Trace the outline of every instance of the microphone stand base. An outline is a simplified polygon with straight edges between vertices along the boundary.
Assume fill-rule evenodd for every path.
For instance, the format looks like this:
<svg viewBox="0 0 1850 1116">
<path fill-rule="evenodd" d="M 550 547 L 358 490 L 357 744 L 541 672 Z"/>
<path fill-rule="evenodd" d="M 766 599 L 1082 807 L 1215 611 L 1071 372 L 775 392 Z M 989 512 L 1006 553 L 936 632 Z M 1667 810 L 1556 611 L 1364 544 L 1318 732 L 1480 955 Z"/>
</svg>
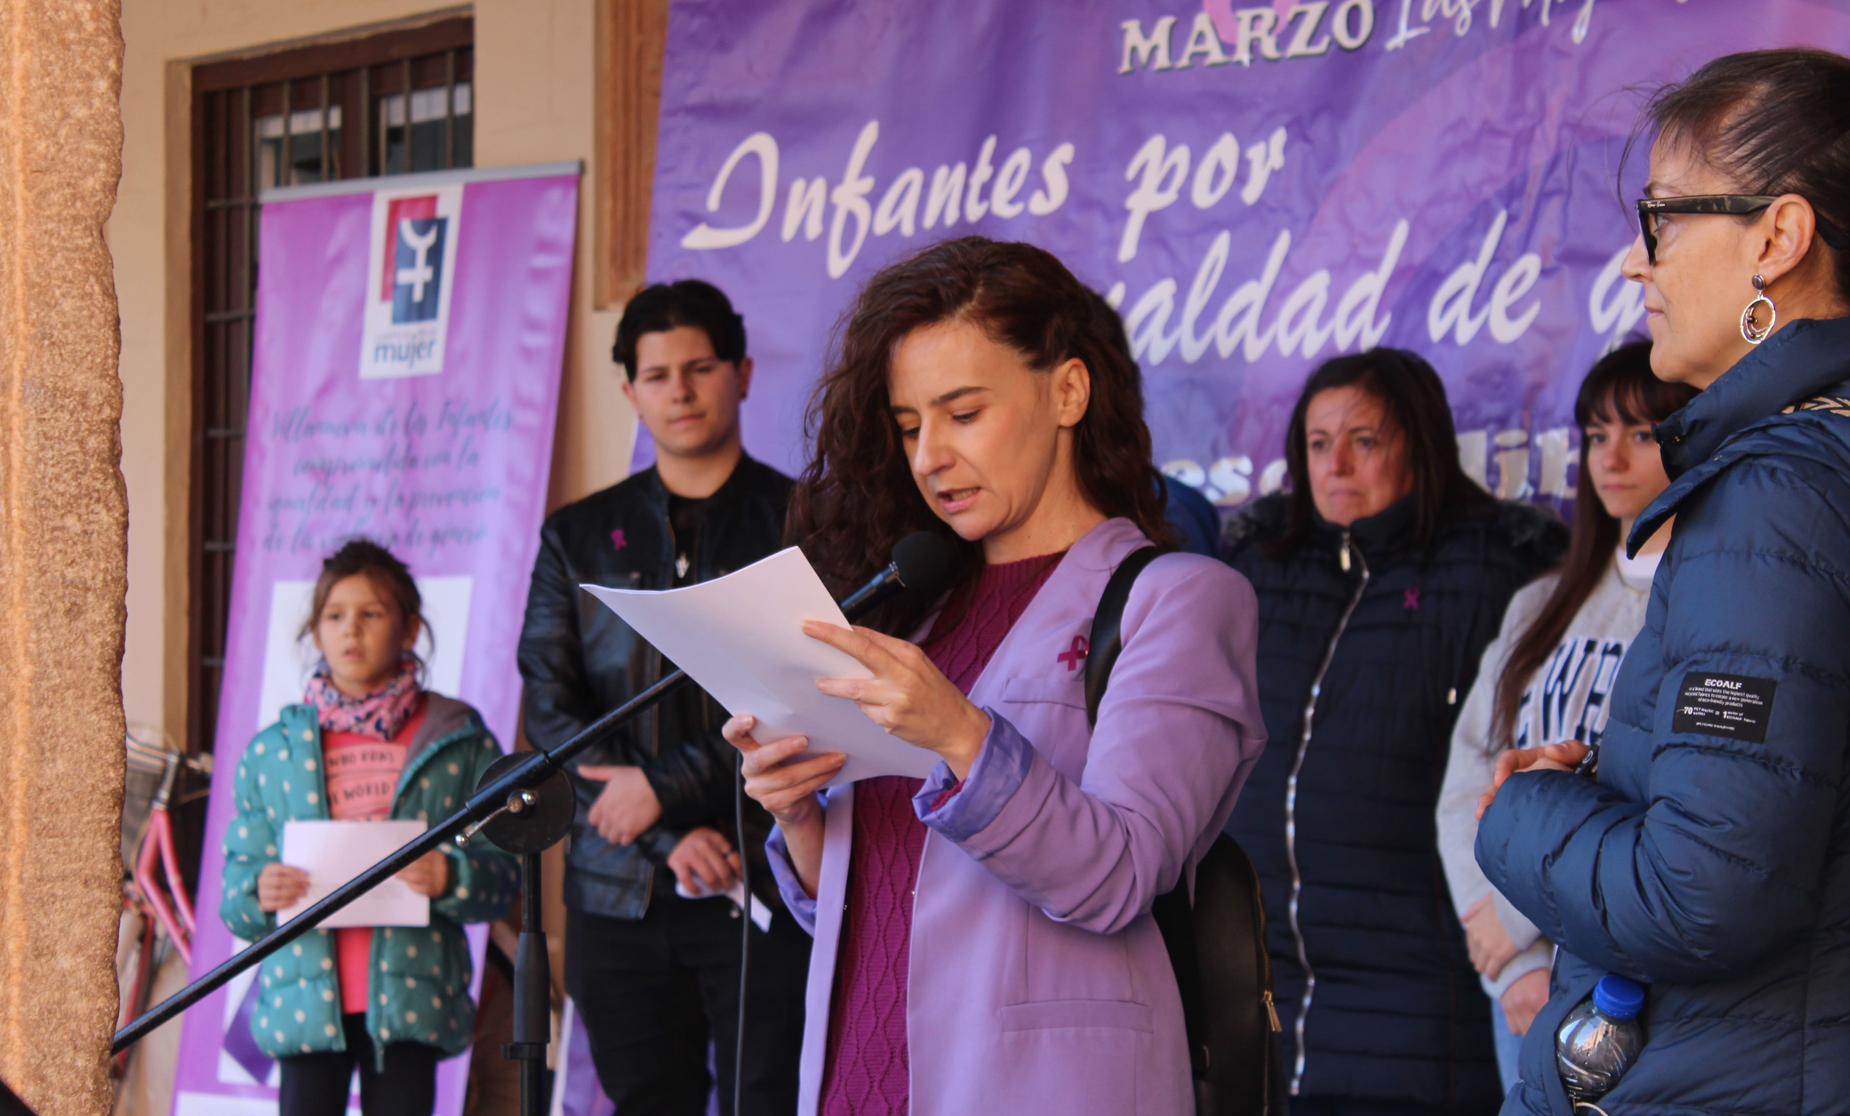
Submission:
<svg viewBox="0 0 1850 1116">
<path fill-rule="evenodd" d="M 512 1041 L 502 1045 L 502 1058 L 520 1062 L 521 1116 L 547 1116 L 551 1081 L 546 1064 L 552 1029 L 550 965 L 541 904 L 541 852 L 564 837 L 576 809 L 568 777 L 560 770 L 528 791 L 511 797 L 507 809 L 492 816 L 482 828 L 496 845 L 520 856 L 522 924 L 516 952 L 512 985 L 513 1016 Z M 503 773 L 496 768 L 520 762 L 512 756 L 500 760 L 483 775 L 484 784 Z"/>
</svg>

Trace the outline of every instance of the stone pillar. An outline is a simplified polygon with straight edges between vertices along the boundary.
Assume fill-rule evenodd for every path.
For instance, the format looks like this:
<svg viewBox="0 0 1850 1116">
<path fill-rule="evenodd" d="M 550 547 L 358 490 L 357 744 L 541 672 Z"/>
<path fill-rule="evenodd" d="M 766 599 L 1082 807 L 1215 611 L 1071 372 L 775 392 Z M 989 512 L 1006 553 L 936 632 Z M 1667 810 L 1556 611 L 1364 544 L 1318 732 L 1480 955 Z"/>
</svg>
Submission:
<svg viewBox="0 0 1850 1116">
<path fill-rule="evenodd" d="M 120 675 L 125 619 L 127 499 L 118 464 L 122 391 L 117 373 L 118 331 L 111 259 L 103 237 L 120 170 L 122 139 L 118 99 L 123 55 L 118 0 L 0 0 L 0 1075 L 42 1116 L 108 1111 L 107 1052 L 117 1004 L 114 959 L 120 875 L 119 832 L 124 760 Z"/>
</svg>

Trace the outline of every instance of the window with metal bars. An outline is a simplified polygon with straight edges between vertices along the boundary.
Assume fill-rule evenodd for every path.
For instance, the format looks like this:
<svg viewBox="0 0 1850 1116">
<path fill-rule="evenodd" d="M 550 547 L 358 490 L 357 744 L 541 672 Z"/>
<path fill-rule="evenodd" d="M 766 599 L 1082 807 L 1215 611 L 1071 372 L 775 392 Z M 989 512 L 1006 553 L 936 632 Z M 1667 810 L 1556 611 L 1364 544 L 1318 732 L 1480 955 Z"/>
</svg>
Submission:
<svg viewBox="0 0 1850 1116">
<path fill-rule="evenodd" d="M 258 193 L 276 187 L 473 165 L 473 24 L 466 16 L 311 46 L 199 65 L 192 72 L 193 196 L 193 398 L 188 563 L 187 737 L 190 753 L 212 750 L 224 659 L 249 394 L 258 252 Z"/>
</svg>

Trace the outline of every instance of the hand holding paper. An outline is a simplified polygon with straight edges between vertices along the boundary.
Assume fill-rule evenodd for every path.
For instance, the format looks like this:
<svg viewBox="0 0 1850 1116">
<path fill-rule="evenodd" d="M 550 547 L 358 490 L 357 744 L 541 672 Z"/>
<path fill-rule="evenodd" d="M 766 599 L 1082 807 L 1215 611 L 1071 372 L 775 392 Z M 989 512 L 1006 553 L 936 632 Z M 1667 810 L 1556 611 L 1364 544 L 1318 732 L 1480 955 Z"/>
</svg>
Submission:
<svg viewBox="0 0 1850 1116">
<path fill-rule="evenodd" d="M 761 743 L 753 733 L 760 726 L 751 714 L 740 714 L 729 719 L 721 728 L 722 736 L 741 753 L 741 770 L 745 793 L 763 806 L 783 829 L 820 820 L 821 813 L 817 794 L 834 779 L 848 757 L 838 752 L 809 753 L 808 741 L 800 736 L 788 736 Z"/>
<path fill-rule="evenodd" d="M 259 909 L 273 913 L 294 905 L 307 890 L 309 876 L 304 870 L 279 862 L 272 862 L 263 867 L 256 883 Z"/>
<path fill-rule="evenodd" d="M 431 851 L 396 874 L 394 878 L 403 882 L 415 892 L 429 898 L 439 898 L 447 892 L 450 880 L 450 864 L 448 856 L 440 851 Z"/>
<path fill-rule="evenodd" d="M 426 823 L 414 820 L 360 821 L 291 820 L 284 823 L 282 860 L 308 873 L 308 888 L 295 902 L 277 912 L 279 924 L 293 918 L 406 843 L 425 833 Z M 384 881 L 319 924 L 324 928 L 359 926 L 429 926 L 429 898 L 397 876 Z"/>
<path fill-rule="evenodd" d="M 940 759 L 936 753 L 905 743 L 869 720 L 852 701 L 819 693 L 815 683 L 824 678 L 872 681 L 874 675 L 851 656 L 803 633 L 804 621 L 818 621 L 847 630 L 847 620 L 800 551 L 792 547 L 719 579 L 677 589 L 650 592 L 583 585 L 732 713 L 752 713 L 758 720 L 753 733 L 764 742 L 795 734 L 808 738 L 810 754 L 841 753 L 848 758 L 829 786 L 880 775 L 927 776 Z"/>
<path fill-rule="evenodd" d="M 966 777 L 990 729 L 990 717 L 974 704 L 938 669 L 921 648 L 909 642 L 867 629 L 844 629 L 813 621 L 804 624 L 804 633 L 848 654 L 875 676 L 870 679 L 825 678 L 816 683 L 820 692 L 853 701 L 865 716 L 891 736 L 936 753 L 960 780 Z"/>
</svg>

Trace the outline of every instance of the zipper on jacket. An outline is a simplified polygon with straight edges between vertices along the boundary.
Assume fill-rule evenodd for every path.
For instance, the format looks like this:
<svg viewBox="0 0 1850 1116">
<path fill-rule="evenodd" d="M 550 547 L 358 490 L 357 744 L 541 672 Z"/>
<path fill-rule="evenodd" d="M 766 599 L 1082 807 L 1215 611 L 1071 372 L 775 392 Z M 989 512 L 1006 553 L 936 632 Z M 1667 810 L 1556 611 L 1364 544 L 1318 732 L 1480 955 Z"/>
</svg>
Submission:
<svg viewBox="0 0 1850 1116">
<path fill-rule="evenodd" d="M 1313 679 L 1304 715 L 1298 748 L 1286 784 L 1285 821 L 1285 843 L 1291 878 L 1288 920 L 1305 980 L 1305 986 L 1294 1022 L 1295 1058 L 1289 1081 L 1289 1094 L 1298 1095 L 1306 1064 L 1305 1036 L 1307 1017 L 1314 997 L 1315 977 L 1299 922 L 1299 909 L 1302 881 L 1296 854 L 1296 804 L 1298 780 L 1313 733 L 1314 720 L 1322 682 L 1331 664 L 1338 643 L 1369 582 L 1370 572 L 1359 550 L 1353 549 L 1350 531 L 1345 527 L 1338 554 L 1340 568 L 1347 574 L 1355 566 L 1360 566 L 1360 578 L 1331 636 Z M 1274 1009 L 1268 997 L 1268 1010 Z M 1278 1023 L 1273 1010 L 1274 1026 Z"/>
<path fill-rule="evenodd" d="M 673 588 L 676 575 L 675 568 L 678 547 L 672 517 L 664 505 L 663 516 L 663 526 L 668 542 L 668 588 Z M 648 714 L 651 727 L 650 757 L 660 757 L 662 702 L 658 701 Z M 643 914 L 646 914 L 652 902 L 655 864 L 644 857 L 646 873 L 643 888 Z M 650 686 L 662 678 L 665 659 L 659 650 L 650 645 L 649 655 L 652 666 Z"/>
</svg>

